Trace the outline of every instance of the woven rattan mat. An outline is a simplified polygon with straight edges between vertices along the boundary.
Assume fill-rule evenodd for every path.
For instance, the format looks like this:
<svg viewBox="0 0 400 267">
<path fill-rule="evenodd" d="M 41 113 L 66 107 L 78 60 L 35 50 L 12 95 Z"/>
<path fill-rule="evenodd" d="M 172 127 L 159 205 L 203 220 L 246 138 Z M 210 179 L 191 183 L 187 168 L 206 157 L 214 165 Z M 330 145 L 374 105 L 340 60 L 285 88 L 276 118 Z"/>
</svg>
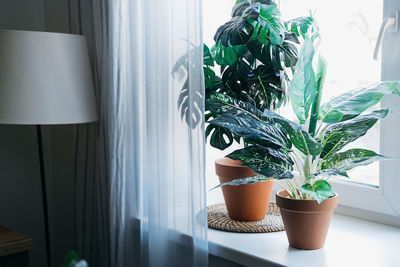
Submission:
<svg viewBox="0 0 400 267">
<path fill-rule="evenodd" d="M 207 207 L 208 221 L 208 227 L 220 230 L 232 232 L 251 233 L 261 233 L 281 231 L 284 230 L 284 226 L 282 220 L 279 209 L 275 203 L 269 203 L 269 209 L 265 218 L 261 220 L 257 221 L 248 222 L 242 221 L 236 221 L 229 218 L 228 215 L 225 204 L 218 204 Z"/>
</svg>

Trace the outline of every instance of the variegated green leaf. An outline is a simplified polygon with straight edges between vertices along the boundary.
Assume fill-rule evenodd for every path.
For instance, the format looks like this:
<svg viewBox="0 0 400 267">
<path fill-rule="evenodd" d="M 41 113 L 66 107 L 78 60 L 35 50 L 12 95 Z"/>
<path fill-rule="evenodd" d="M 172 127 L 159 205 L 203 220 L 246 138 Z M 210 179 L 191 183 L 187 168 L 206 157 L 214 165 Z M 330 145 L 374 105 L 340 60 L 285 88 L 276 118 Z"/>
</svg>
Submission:
<svg viewBox="0 0 400 267">
<path fill-rule="evenodd" d="M 318 155 L 321 151 L 322 147 L 320 143 L 316 140 L 306 131 L 299 125 L 291 121 L 284 118 L 276 113 L 266 110 L 265 109 L 262 119 L 272 121 L 282 126 L 282 128 L 286 131 L 290 138 L 290 139 L 294 146 L 306 155 Z"/>
<path fill-rule="evenodd" d="M 349 178 L 348 173 L 347 175 L 346 171 L 334 168 L 331 168 L 327 169 L 321 170 L 309 175 L 306 179 L 307 181 L 317 178 L 321 176 L 328 177 L 338 175 L 338 176 L 342 176 L 348 178 Z"/>
<path fill-rule="evenodd" d="M 328 126 L 324 134 L 322 134 L 321 139 L 322 145 L 323 147 L 320 155 L 322 159 L 327 159 L 334 156 L 336 152 L 340 150 L 346 145 L 354 141 L 365 134 L 379 119 L 383 118 L 387 115 L 388 111 L 387 109 L 381 109 L 365 115 L 361 115 L 355 118 L 341 122 L 335 123 Z"/>
<path fill-rule="evenodd" d="M 320 119 L 327 123 L 335 123 L 353 118 L 380 102 L 385 95 L 391 94 L 400 95 L 400 91 L 398 89 L 399 85 L 399 81 L 391 81 L 387 82 L 381 82 L 362 88 L 352 90 L 333 98 L 328 102 L 321 106 L 319 114 Z"/>
<path fill-rule="evenodd" d="M 228 185 L 233 186 L 237 186 L 245 184 L 246 185 L 253 184 L 257 183 L 271 180 L 271 178 L 263 175 L 256 175 L 254 176 L 250 176 L 252 177 L 234 179 L 234 180 L 220 184 L 211 189 L 210 191 L 220 187 Z"/>
<path fill-rule="evenodd" d="M 292 172 L 293 168 L 293 162 L 289 155 L 287 155 L 284 151 L 277 149 L 268 148 L 264 148 L 259 146 L 249 146 L 245 148 L 237 150 L 228 155 L 229 158 L 242 161 L 244 165 L 248 167 L 254 171 L 260 174 L 278 179 L 288 179 L 293 178 Z"/>
<path fill-rule="evenodd" d="M 286 136 L 281 130 L 278 125 L 270 124 L 257 119 L 257 118 L 239 110 L 232 110 L 221 115 L 216 118 L 210 122 L 210 124 L 222 127 L 228 130 L 233 134 L 240 137 L 244 138 L 247 142 L 265 147 L 290 149 L 291 145 L 292 145 L 290 141 Z"/>
<path fill-rule="evenodd" d="M 219 93 L 213 93 L 206 101 L 206 106 L 211 112 L 217 116 L 222 114 L 233 109 L 242 111 L 258 119 L 263 116 L 262 112 L 249 103 L 235 99 L 225 94 Z"/>
<path fill-rule="evenodd" d="M 367 165 L 375 161 L 380 160 L 386 158 L 383 156 L 378 154 L 373 151 L 365 149 L 351 149 L 344 152 L 335 154 L 335 155 L 322 163 L 321 169 L 329 169 L 333 168 L 346 171 L 358 166 Z"/>
</svg>

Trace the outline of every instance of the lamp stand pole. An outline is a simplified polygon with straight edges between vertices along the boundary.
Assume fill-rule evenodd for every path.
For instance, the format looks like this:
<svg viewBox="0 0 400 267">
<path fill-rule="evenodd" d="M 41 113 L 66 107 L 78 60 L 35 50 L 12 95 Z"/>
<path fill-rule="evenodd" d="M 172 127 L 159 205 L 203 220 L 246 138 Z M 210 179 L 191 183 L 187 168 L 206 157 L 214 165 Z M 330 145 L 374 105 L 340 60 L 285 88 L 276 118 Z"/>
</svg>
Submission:
<svg viewBox="0 0 400 267">
<path fill-rule="evenodd" d="M 38 125 L 36 127 L 37 133 L 38 149 L 40 166 L 41 182 L 42 199 L 43 205 L 44 218 L 45 230 L 46 250 L 47 262 L 47 266 L 51 267 L 52 265 L 51 258 L 50 241 L 49 224 L 48 211 L 47 192 L 46 181 L 44 164 L 43 147 L 42 138 L 41 127 L 42 126 Z"/>
</svg>

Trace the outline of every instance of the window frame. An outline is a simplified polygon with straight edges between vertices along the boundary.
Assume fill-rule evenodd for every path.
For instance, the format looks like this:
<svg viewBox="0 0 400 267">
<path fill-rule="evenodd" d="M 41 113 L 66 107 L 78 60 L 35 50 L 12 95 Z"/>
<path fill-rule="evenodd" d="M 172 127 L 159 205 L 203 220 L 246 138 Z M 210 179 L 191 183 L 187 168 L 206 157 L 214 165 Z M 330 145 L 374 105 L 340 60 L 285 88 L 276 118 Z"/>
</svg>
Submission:
<svg viewBox="0 0 400 267">
<path fill-rule="evenodd" d="M 395 225 L 400 226 L 400 195 L 396 188 L 400 189 L 400 179 L 399 174 L 400 159 L 392 158 L 392 159 L 381 161 L 379 171 L 379 186 L 369 185 L 355 182 L 332 179 L 332 184 L 339 197 L 339 205 L 338 212 L 342 213 Z M 400 157 L 400 144 L 397 132 L 400 132 L 400 97 L 384 97 L 381 103 L 381 108 L 388 108 L 390 112 L 387 117 L 380 122 L 380 154 L 393 157 Z M 400 53 L 393 53 L 395 47 L 400 47 L 400 34 L 390 29 L 385 34 L 382 46 L 382 53 L 381 80 L 400 80 Z M 383 0 L 383 19 L 394 15 L 395 10 L 400 8 L 400 0 Z"/>
</svg>

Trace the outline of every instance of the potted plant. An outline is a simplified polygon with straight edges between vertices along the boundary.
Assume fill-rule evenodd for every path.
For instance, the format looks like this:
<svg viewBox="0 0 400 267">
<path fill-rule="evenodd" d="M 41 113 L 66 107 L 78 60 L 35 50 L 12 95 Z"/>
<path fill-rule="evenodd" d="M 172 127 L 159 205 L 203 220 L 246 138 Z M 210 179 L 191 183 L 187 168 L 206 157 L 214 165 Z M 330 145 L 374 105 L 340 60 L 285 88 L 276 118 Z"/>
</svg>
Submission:
<svg viewBox="0 0 400 267">
<path fill-rule="evenodd" d="M 215 45 L 210 49 L 205 45 L 201 47 L 193 47 L 190 53 L 184 55 L 176 62 L 172 72 L 175 77 L 181 77 L 182 87 L 178 99 L 178 106 L 183 120 L 192 127 L 196 127 L 202 120 L 201 109 L 205 108 L 206 135 L 211 146 L 223 150 L 231 146 L 235 141 L 245 146 L 249 144 L 247 139 L 233 133 L 226 128 L 209 122 L 216 118 L 219 113 L 203 105 L 204 101 L 200 87 L 197 92 L 189 91 L 189 73 L 204 70 L 205 92 L 206 100 L 216 93 L 224 94 L 234 99 L 241 100 L 259 109 L 275 110 L 287 102 L 287 86 L 298 58 L 298 49 L 301 40 L 307 32 L 312 32 L 313 23 L 311 17 L 305 17 L 283 22 L 278 8 L 271 0 L 237 0 L 232 10 L 232 18 L 218 29 L 214 37 Z M 258 220 L 264 218 L 268 208 L 269 199 L 272 192 L 274 178 L 255 185 L 244 185 L 237 187 L 222 187 L 229 215 L 232 219 L 246 221 Z M 248 176 L 254 176 L 254 172 L 240 162 L 225 158 L 216 161 L 216 172 L 220 179 L 221 183 Z M 201 52 L 203 55 L 203 67 L 195 63 Z"/>
<path fill-rule="evenodd" d="M 317 249 L 323 246 L 332 213 L 336 207 L 338 197 L 327 180 L 334 175 L 348 176 L 346 172 L 355 167 L 365 165 L 385 157 L 364 148 L 343 150 L 345 146 L 362 136 L 380 119 L 384 118 L 388 113 L 388 109 L 378 109 L 368 113 L 368 109 L 379 103 L 384 96 L 390 94 L 400 95 L 398 82 L 381 82 L 365 87 L 349 91 L 332 99 L 327 103 L 320 105 L 322 91 L 326 69 L 326 62 L 318 51 L 319 37 L 317 27 L 313 26 L 314 32 L 308 32 L 303 43 L 289 88 L 289 96 L 293 110 L 299 120 L 299 124 L 289 120 L 268 109 L 261 110 L 250 103 L 239 100 L 223 93 L 213 93 L 207 100 L 207 107 L 216 116 L 210 123 L 216 126 L 222 127 L 236 136 L 243 138 L 248 145 L 226 156 L 233 160 L 239 160 L 259 175 L 255 175 L 221 183 L 219 186 L 233 186 L 258 183 L 273 177 L 277 179 L 288 179 L 280 184 L 284 189 L 277 193 L 277 203 L 280 208 L 289 242 L 292 247 L 303 249 Z M 293 167 L 299 172 L 299 177 L 293 179 Z"/>
<path fill-rule="evenodd" d="M 289 77 L 293 75 L 292 70 L 296 63 L 298 55 L 299 37 L 303 36 L 312 25 L 312 18 L 306 17 L 286 22 L 282 21 L 278 7 L 271 1 L 260 1 L 238 0 L 232 10 L 232 18 L 218 29 L 214 37 L 215 43 L 211 50 L 204 46 L 204 65 L 206 96 L 207 100 L 212 94 L 219 93 L 249 103 L 259 109 L 274 110 L 286 102 L 287 94 L 287 85 L 290 81 Z M 270 178 L 262 183 L 232 187 L 228 186 L 222 188 L 223 193 L 229 216 L 232 220 L 251 221 L 263 219 L 266 214 L 275 179 Z M 215 161 L 216 172 L 222 184 L 237 179 L 257 175 L 254 171 L 243 165 L 241 161 L 225 158 Z M 232 145 L 235 139 L 239 144 L 242 136 L 221 125 L 210 123 L 206 128 L 206 135 L 211 146 L 223 150 Z M 219 113 L 206 105 L 206 122 L 212 121 Z M 246 138 L 242 138 L 243 144 L 246 146 L 251 142 Z M 214 70 L 215 64 L 220 67 L 220 76 Z"/>
</svg>

